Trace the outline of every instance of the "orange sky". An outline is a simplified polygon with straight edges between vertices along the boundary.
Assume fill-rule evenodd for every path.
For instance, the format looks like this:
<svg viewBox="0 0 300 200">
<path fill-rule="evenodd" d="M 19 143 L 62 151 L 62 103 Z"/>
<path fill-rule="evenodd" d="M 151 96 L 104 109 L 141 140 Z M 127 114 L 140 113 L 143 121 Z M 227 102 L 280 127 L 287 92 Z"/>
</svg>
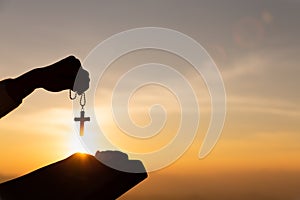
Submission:
<svg viewBox="0 0 300 200">
<path fill-rule="evenodd" d="M 97 99 L 108 101 L 109 94 L 105 89 L 113 87 L 110 82 L 122 71 L 122 67 L 132 66 L 138 63 L 157 59 L 185 72 L 187 76 L 195 88 L 201 110 L 201 123 L 196 137 L 192 145 L 182 157 L 169 167 L 156 172 L 152 172 L 147 180 L 122 197 L 121 199 L 207 199 L 300 199 L 299 187 L 300 183 L 300 133 L 299 82 L 299 39 L 300 29 L 298 21 L 300 4 L 295 1 L 254 1 L 246 3 L 231 0 L 226 3 L 220 2 L 197 2 L 193 1 L 181 2 L 158 2 L 113 3 L 109 1 L 84 3 L 74 0 L 72 5 L 68 1 L 40 3 L 36 1 L 22 2 L 0 0 L 0 23 L 1 27 L 0 48 L 0 79 L 17 76 L 31 69 L 52 63 L 72 53 L 83 60 L 92 48 L 111 35 L 134 27 L 159 26 L 178 30 L 192 37 L 204 46 L 216 63 L 223 77 L 227 96 L 227 113 L 225 125 L 220 139 L 211 154 L 202 160 L 198 160 L 198 153 L 209 123 L 210 112 L 209 96 L 202 80 L 191 71 L 185 71 L 189 66 L 177 57 L 157 51 L 143 51 L 130 54 L 113 64 L 116 70 L 106 76 L 106 88 L 97 92 Z M 0 182 L 7 180 L 64 158 L 75 152 L 84 150 L 77 138 L 74 127 L 72 103 L 68 98 L 68 91 L 56 94 L 38 90 L 25 100 L 19 108 L 0 120 Z M 145 108 L 156 101 L 164 105 L 171 112 L 169 125 L 176 122 L 176 102 L 170 94 L 160 88 L 150 87 L 138 92 L 130 104 L 132 111 L 132 118 L 142 125 L 150 122 Z M 169 126 L 162 132 L 163 136 L 157 141 L 149 141 L 146 145 L 121 136 L 113 123 L 108 109 L 105 114 L 100 113 L 106 130 L 122 149 L 141 151 L 152 149 L 164 144 L 174 133 L 174 126 Z M 107 108 L 100 102 L 97 106 Z M 155 98 L 148 98 L 156 92 Z"/>
</svg>

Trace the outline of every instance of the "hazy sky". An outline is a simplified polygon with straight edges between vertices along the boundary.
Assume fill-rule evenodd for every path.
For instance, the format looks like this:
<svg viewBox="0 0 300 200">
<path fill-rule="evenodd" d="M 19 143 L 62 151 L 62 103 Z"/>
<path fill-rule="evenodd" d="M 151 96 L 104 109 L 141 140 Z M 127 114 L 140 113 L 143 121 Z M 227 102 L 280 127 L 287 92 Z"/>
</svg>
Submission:
<svg viewBox="0 0 300 200">
<path fill-rule="evenodd" d="M 17 76 L 35 67 L 45 66 L 71 54 L 83 60 L 97 44 L 112 35 L 132 28 L 152 26 L 174 29 L 192 37 L 206 49 L 218 66 L 224 80 L 227 97 L 227 118 L 222 136 L 213 152 L 203 160 L 198 160 L 197 155 L 207 124 L 209 113 L 204 112 L 204 125 L 200 126 L 199 134 L 189 151 L 177 162 L 168 168 L 151 174 L 147 180 L 122 198 L 125 199 L 140 199 L 150 195 L 166 199 L 174 199 L 174 195 L 183 199 L 191 198 L 220 199 L 220 196 L 230 199 L 300 199 L 299 186 L 300 170 L 300 128 L 299 85 L 300 41 L 300 0 L 262 0 L 242 1 L 238 0 L 182 1 L 173 0 L 153 1 L 138 0 L 134 1 L 65 1 L 0 0 L 0 25 L 1 29 L 0 46 L 0 79 Z M 68 97 L 68 93 L 52 94 L 39 90 L 25 100 L 21 107 L 0 121 L 0 181 L 23 174 L 63 158 L 82 148 L 74 135 L 72 117 L 72 105 Z M 130 63 L 135 58 L 123 58 L 116 66 Z M 153 58 L 157 53 L 145 54 L 144 59 Z M 166 55 L 163 60 L 172 64 Z M 206 102 L 207 95 L 202 100 Z"/>
</svg>

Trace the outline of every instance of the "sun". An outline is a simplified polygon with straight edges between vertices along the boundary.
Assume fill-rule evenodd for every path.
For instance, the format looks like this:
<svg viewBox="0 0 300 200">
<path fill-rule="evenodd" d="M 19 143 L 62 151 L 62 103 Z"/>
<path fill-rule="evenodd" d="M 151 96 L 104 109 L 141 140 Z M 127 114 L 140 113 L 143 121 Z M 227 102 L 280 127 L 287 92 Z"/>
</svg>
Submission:
<svg viewBox="0 0 300 200">
<path fill-rule="evenodd" d="M 74 136 L 75 137 L 71 137 L 69 140 L 68 145 L 68 149 L 70 153 L 70 154 L 79 153 L 85 154 L 89 154 L 89 153 L 84 147 L 79 140 L 79 139 Z"/>
</svg>

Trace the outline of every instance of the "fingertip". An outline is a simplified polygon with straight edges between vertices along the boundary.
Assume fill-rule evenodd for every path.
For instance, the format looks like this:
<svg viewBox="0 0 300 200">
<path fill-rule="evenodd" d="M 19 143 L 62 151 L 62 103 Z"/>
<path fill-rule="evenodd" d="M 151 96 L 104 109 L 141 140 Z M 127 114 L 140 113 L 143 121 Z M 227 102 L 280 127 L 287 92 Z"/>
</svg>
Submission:
<svg viewBox="0 0 300 200">
<path fill-rule="evenodd" d="M 69 57 L 72 62 L 73 63 L 80 68 L 82 67 L 81 64 L 80 60 L 74 56 L 72 55 L 70 56 Z"/>
<path fill-rule="evenodd" d="M 76 59 L 77 58 L 73 55 L 70 55 L 66 58 L 72 59 Z"/>
<path fill-rule="evenodd" d="M 80 63 L 80 60 L 73 55 L 69 55 L 66 59 L 70 60 L 71 61 L 76 61 Z"/>
</svg>

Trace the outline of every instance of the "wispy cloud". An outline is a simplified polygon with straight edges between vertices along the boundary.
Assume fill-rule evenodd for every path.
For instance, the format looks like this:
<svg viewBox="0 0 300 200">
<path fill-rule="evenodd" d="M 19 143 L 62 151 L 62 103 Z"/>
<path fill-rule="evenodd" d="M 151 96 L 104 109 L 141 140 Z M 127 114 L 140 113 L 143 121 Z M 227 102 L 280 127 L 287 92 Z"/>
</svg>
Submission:
<svg viewBox="0 0 300 200">
<path fill-rule="evenodd" d="M 297 104 L 295 102 L 283 99 L 275 99 L 269 100 L 271 99 L 266 98 L 243 96 L 230 96 L 228 99 L 228 105 L 229 105 L 232 112 L 234 112 L 238 110 L 241 111 L 250 112 L 275 114 L 288 116 L 293 117 L 300 117 L 300 106 Z"/>
</svg>

